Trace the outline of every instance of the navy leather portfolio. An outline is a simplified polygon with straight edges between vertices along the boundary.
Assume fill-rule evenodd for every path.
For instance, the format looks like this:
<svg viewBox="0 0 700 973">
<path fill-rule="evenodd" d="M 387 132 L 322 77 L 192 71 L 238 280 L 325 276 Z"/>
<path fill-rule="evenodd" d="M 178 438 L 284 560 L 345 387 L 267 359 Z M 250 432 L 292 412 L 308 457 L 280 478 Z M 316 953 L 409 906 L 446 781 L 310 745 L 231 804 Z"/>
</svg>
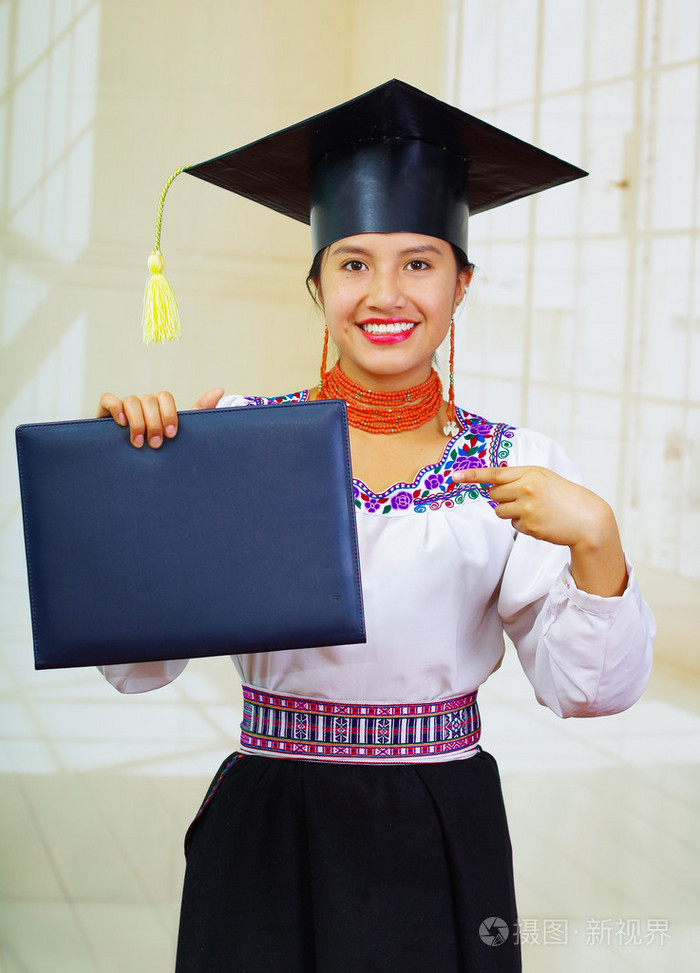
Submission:
<svg viewBox="0 0 700 973">
<path fill-rule="evenodd" d="M 108 419 L 23 425 L 16 430 L 36 669 L 174 659 L 364 642 L 365 638 L 345 405 L 337 400 L 186 412 L 180 414 L 178 435 L 157 450 L 131 447 L 127 430 Z"/>
</svg>

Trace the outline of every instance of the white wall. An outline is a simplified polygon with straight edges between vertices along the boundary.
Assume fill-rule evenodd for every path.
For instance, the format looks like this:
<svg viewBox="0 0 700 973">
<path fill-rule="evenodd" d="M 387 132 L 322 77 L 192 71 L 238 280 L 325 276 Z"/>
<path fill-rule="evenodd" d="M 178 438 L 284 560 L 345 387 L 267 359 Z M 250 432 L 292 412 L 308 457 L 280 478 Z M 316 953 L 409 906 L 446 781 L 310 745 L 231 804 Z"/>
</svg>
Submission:
<svg viewBox="0 0 700 973">
<path fill-rule="evenodd" d="M 618 515 L 626 546 L 639 568 L 660 622 L 658 657 L 697 673 L 700 600 L 700 290 L 697 283 L 700 266 L 700 128 L 697 123 L 700 76 L 700 7 L 692 0 L 573 0 L 564 4 L 551 0 L 462 0 L 453 6 L 451 95 L 462 107 L 590 171 L 588 178 L 475 218 L 471 225 L 470 257 L 479 267 L 457 348 L 459 396 L 473 409 L 547 432 L 563 444 L 580 464 L 587 484 L 611 501 Z"/>
</svg>

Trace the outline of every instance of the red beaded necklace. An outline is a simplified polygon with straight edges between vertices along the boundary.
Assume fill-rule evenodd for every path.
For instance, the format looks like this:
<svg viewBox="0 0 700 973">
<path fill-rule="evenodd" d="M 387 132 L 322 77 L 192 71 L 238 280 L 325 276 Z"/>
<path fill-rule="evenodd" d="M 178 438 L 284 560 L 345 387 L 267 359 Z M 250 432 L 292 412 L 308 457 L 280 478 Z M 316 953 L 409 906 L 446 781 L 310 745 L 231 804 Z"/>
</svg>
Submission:
<svg viewBox="0 0 700 973">
<path fill-rule="evenodd" d="M 373 391 L 356 384 L 347 377 L 336 363 L 323 377 L 318 395 L 318 399 L 341 399 L 346 402 L 349 425 L 374 434 L 392 434 L 418 428 L 436 416 L 442 403 L 442 384 L 434 368 L 426 381 L 411 388 L 392 392 Z"/>
</svg>

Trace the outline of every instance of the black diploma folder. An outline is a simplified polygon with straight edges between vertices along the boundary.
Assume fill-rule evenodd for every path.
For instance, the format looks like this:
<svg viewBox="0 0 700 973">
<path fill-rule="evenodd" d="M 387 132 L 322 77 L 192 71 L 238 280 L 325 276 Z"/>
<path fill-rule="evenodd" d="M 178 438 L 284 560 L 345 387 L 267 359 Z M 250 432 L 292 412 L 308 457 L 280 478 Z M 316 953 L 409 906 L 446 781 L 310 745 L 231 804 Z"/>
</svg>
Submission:
<svg viewBox="0 0 700 973">
<path fill-rule="evenodd" d="M 188 658 L 364 642 L 365 637 L 345 404 L 337 400 L 184 412 L 180 414 L 178 435 L 158 449 L 131 447 L 128 431 L 107 418 L 19 426 L 16 432 L 36 669 Z"/>
</svg>

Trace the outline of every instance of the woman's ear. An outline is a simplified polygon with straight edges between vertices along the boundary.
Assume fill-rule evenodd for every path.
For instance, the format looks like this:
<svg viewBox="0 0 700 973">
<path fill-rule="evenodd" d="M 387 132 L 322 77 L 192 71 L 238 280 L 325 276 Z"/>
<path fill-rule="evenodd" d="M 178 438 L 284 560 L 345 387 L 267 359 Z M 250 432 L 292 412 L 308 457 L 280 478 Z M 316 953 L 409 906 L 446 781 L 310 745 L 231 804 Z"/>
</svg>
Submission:
<svg viewBox="0 0 700 973">
<path fill-rule="evenodd" d="M 465 298 L 472 279 L 474 269 L 472 265 L 460 272 L 457 283 L 453 313 L 453 315 Z"/>
</svg>

